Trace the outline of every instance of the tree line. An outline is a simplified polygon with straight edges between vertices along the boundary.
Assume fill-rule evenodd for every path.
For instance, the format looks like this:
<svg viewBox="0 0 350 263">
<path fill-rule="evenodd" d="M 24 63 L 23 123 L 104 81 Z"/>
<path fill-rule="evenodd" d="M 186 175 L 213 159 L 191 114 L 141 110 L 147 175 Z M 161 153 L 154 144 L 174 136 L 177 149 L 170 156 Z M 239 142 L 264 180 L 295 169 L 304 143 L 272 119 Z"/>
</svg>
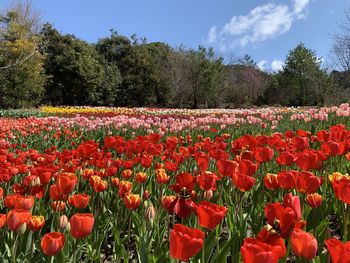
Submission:
<svg viewBox="0 0 350 263">
<path fill-rule="evenodd" d="M 203 108 L 226 107 L 237 107 L 257 105 L 275 105 L 300 106 L 334 104 L 350 100 L 350 82 L 349 69 L 331 72 L 321 67 L 321 60 L 316 53 L 301 43 L 289 51 L 282 69 L 277 72 L 263 72 L 249 55 L 228 62 L 214 52 L 214 49 L 200 46 L 196 49 L 181 47 L 174 48 L 165 43 L 159 42 L 148 43 L 146 39 L 134 35 L 129 38 L 111 29 L 110 36 L 99 39 L 96 43 L 89 43 L 70 34 L 63 34 L 48 23 L 41 25 L 38 13 L 32 9 L 30 2 L 18 2 L 0 13 L 0 108 L 11 108 L 33 107 L 41 105 L 79 105 L 106 106 Z"/>
</svg>

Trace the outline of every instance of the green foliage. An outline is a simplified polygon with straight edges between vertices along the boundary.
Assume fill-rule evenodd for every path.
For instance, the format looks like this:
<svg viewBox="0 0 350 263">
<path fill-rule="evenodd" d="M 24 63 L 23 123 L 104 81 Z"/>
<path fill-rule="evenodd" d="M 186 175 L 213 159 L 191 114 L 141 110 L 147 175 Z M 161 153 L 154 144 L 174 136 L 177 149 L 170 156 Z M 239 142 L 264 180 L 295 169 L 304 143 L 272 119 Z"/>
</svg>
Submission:
<svg viewBox="0 0 350 263">
<path fill-rule="evenodd" d="M 44 73 L 43 64 L 44 56 L 39 53 L 39 49 L 40 37 L 33 30 L 33 21 L 29 12 L 24 17 L 22 10 L 27 7 L 24 5 L 18 5 L 10 8 L 0 15 L 0 26 L 3 30 L 0 31 L 0 108 L 14 108 L 29 107 L 37 105 L 40 101 L 43 90 L 43 86 L 46 78 Z"/>
<path fill-rule="evenodd" d="M 100 39 L 96 45 L 96 50 L 110 63 L 119 68 L 123 78 L 118 91 L 118 100 L 114 105 L 123 106 L 144 106 L 153 104 L 158 105 L 164 105 L 168 102 L 169 88 L 168 75 L 166 72 L 168 65 L 168 55 L 170 51 L 170 47 L 162 43 L 154 43 L 148 44 L 144 39 L 140 41 L 134 35 L 131 40 L 112 31 L 110 37 Z"/>
<path fill-rule="evenodd" d="M 279 83 L 279 97 L 281 104 L 299 106 L 323 104 L 325 99 L 325 94 L 327 94 L 327 89 L 331 87 L 329 79 L 325 71 L 321 69 L 321 59 L 316 56 L 315 52 L 305 47 L 304 44 L 300 44 L 290 51 L 287 57 L 282 71 L 277 76 Z"/>
<path fill-rule="evenodd" d="M 288 53 L 283 70 L 271 74 L 261 71 L 251 56 L 247 54 L 232 64 L 225 64 L 222 57 L 218 57 L 213 49 L 200 46 L 196 49 L 174 48 L 162 42 L 148 43 L 145 38 L 139 38 L 134 35 L 129 38 L 112 30 L 110 36 L 101 39 L 95 44 L 88 43 L 72 35 L 63 35 L 50 24 L 46 24 L 40 29 L 39 16 L 33 11 L 29 2 L 20 3 L 0 13 L 0 108 L 15 108 L 36 106 L 42 103 L 55 105 L 134 106 L 202 108 L 206 107 L 238 107 L 255 105 L 274 104 L 293 106 L 320 105 L 343 102 L 340 98 L 348 98 L 350 93 L 347 83 L 347 72 L 334 72 L 330 75 L 321 68 L 321 61 L 313 51 L 300 44 Z"/>
<path fill-rule="evenodd" d="M 109 63 L 98 54 L 92 45 L 78 39 L 71 35 L 62 35 L 49 24 L 45 24 L 41 33 L 43 40 L 46 46 L 45 53 L 46 53 L 45 66 L 46 72 L 49 76 L 49 80 L 46 84 L 46 102 L 55 105 L 82 105 L 86 104 L 105 105 L 113 105 L 116 98 L 117 89 L 120 82 L 120 74 L 118 68 Z"/>
</svg>

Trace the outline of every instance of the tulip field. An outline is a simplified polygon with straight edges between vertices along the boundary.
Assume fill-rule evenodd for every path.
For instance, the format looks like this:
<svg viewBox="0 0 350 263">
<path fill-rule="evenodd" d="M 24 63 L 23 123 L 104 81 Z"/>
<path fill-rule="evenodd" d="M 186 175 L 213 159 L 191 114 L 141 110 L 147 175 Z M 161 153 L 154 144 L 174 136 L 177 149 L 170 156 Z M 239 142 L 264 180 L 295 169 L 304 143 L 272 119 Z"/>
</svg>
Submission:
<svg viewBox="0 0 350 263">
<path fill-rule="evenodd" d="M 337 106 L 318 108 L 271 108 L 190 110 L 176 109 L 90 107 L 48 107 L 26 110 L 0 110 L 0 262 L 6 262 L 192 262 L 235 262 L 256 263 L 295 262 L 350 263 L 350 107 L 348 103 Z"/>
</svg>

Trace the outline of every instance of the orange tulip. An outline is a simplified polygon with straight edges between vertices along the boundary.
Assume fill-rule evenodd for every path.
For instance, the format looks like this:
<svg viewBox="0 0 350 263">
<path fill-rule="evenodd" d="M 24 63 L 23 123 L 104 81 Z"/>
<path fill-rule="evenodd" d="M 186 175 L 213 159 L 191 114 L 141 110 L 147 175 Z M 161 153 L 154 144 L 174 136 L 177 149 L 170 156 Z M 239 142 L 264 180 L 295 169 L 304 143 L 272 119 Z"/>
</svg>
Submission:
<svg viewBox="0 0 350 263">
<path fill-rule="evenodd" d="M 113 178 L 111 179 L 112 185 L 113 185 L 117 187 L 119 186 L 119 178 Z"/>
<path fill-rule="evenodd" d="M 156 178 L 157 182 L 161 184 L 165 184 L 169 182 L 170 178 L 170 176 L 168 176 L 165 170 L 166 169 L 160 168 L 158 169 L 156 169 Z"/>
<path fill-rule="evenodd" d="M 132 176 L 132 171 L 128 169 L 123 171 L 122 172 L 122 177 L 127 180 Z"/>
<path fill-rule="evenodd" d="M 89 181 L 90 184 L 93 188 L 95 192 L 101 192 L 105 191 L 108 187 L 108 182 L 103 180 L 102 180 L 100 176 L 92 176 Z"/>
<path fill-rule="evenodd" d="M 61 201 L 53 201 L 51 205 L 51 206 L 54 212 L 55 211 L 62 211 L 64 210 L 66 206 L 65 202 Z"/>
<path fill-rule="evenodd" d="M 7 218 L 6 214 L 0 214 L 0 229 L 2 229 L 6 223 L 7 219 Z"/>
<path fill-rule="evenodd" d="M 27 222 L 27 226 L 30 230 L 35 231 L 41 230 L 45 223 L 45 221 L 44 216 L 32 216 Z"/>
<path fill-rule="evenodd" d="M 118 193 L 119 197 L 124 197 L 126 194 L 131 192 L 132 188 L 132 186 L 133 186 L 131 182 L 127 181 L 120 181 L 119 186 L 119 188 Z"/>
<path fill-rule="evenodd" d="M 133 210 L 137 209 L 140 204 L 140 196 L 137 194 L 126 194 L 124 197 L 125 206 L 129 209 Z"/>
<path fill-rule="evenodd" d="M 314 194 L 308 194 L 306 199 L 308 204 L 310 205 L 310 207 L 314 208 L 319 207 L 322 203 L 322 196 L 317 193 L 312 193 Z"/>
<path fill-rule="evenodd" d="M 136 174 L 135 178 L 136 182 L 141 183 L 145 182 L 147 180 L 147 176 L 146 173 L 142 172 L 140 172 Z"/>
</svg>

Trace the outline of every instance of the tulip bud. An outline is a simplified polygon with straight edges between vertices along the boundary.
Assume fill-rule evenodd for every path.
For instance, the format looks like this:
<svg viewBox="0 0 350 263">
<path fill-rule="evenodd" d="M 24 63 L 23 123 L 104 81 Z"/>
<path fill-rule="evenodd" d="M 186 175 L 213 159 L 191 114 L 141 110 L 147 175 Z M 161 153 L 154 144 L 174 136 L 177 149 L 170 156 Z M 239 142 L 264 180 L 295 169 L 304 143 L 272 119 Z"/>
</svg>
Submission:
<svg viewBox="0 0 350 263">
<path fill-rule="evenodd" d="M 208 190 L 204 192 L 204 198 L 209 201 L 210 200 L 212 199 L 213 195 L 213 191 L 212 190 Z"/>
<path fill-rule="evenodd" d="M 154 220 L 154 219 L 156 215 L 156 210 L 154 206 L 153 205 L 150 205 L 148 208 L 147 206 L 146 215 L 145 215 L 147 223 L 149 221 L 152 225 Z"/>
<path fill-rule="evenodd" d="M 18 229 L 16 230 L 18 235 L 23 235 L 25 232 L 27 228 L 27 224 L 26 223 L 22 223 L 24 224 L 20 225 Z"/>
<path fill-rule="evenodd" d="M 116 187 L 120 186 L 119 185 L 119 178 L 113 178 L 111 179 L 112 185 L 114 185 Z"/>
<path fill-rule="evenodd" d="M 61 215 L 60 219 L 59 217 L 58 228 L 61 230 L 65 230 L 67 227 L 69 222 L 67 216 L 65 215 Z"/>
<path fill-rule="evenodd" d="M 307 198 L 307 203 L 308 203 L 310 207 L 315 208 L 319 207 L 322 203 L 322 196 L 317 193 L 312 193 L 314 194 L 308 194 L 306 200 Z"/>
<path fill-rule="evenodd" d="M 143 194 L 143 199 L 144 201 L 148 200 L 149 196 L 149 191 L 147 190 L 145 190 Z"/>
</svg>

